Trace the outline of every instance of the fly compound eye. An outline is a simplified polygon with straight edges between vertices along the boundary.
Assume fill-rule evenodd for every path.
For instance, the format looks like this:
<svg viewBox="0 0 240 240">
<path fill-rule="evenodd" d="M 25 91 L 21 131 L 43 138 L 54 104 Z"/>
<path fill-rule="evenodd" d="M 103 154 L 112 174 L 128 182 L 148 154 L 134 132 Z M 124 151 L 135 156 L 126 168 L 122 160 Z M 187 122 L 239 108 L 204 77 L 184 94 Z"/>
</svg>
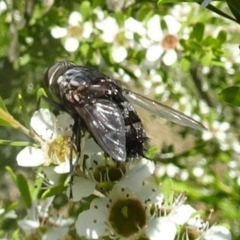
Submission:
<svg viewBox="0 0 240 240">
<path fill-rule="evenodd" d="M 64 73 L 64 69 L 62 69 L 62 64 L 58 63 L 54 65 L 48 69 L 45 75 L 45 83 L 46 83 L 48 87 L 50 87 L 55 84 L 56 84 L 59 77 Z"/>
<path fill-rule="evenodd" d="M 69 69 L 70 69 L 76 65 L 69 61 L 62 61 L 55 64 L 49 68 L 48 69 L 45 74 L 44 80 L 47 87 L 51 87 L 51 85 L 57 84 L 58 78 L 62 75 Z"/>
</svg>

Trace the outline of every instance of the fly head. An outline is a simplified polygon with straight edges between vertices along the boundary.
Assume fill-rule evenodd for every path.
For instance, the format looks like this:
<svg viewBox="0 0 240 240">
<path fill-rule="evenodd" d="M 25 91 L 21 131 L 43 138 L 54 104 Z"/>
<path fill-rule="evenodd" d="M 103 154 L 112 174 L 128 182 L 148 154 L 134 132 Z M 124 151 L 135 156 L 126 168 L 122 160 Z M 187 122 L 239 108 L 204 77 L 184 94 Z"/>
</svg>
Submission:
<svg viewBox="0 0 240 240">
<path fill-rule="evenodd" d="M 45 84 L 53 95 L 59 99 L 60 99 L 61 94 L 60 89 L 60 85 L 62 84 L 63 78 L 63 74 L 68 70 L 76 66 L 75 64 L 69 61 L 62 61 L 55 64 L 49 68 L 48 69 L 45 74 L 44 79 Z"/>
</svg>

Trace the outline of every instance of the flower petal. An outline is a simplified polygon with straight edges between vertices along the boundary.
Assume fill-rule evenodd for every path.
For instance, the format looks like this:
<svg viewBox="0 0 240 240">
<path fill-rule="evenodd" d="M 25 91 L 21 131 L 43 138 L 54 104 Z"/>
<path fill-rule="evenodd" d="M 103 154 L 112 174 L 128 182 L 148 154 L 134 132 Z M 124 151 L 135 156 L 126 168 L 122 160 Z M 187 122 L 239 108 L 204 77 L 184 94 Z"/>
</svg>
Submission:
<svg viewBox="0 0 240 240">
<path fill-rule="evenodd" d="M 40 226 L 40 225 L 39 221 L 38 221 L 23 219 L 24 220 L 19 220 L 18 223 L 19 226 L 24 232 L 29 233 Z"/>
<path fill-rule="evenodd" d="M 75 38 L 71 37 L 68 37 L 65 42 L 64 44 L 64 48 L 69 52 L 74 52 L 78 49 L 79 45 L 79 40 Z"/>
<path fill-rule="evenodd" d="M 142 186 L 144 179 L 145 179 L 150 176 L 154 172 L 155 168 L 154 162 L 143 158 L 132 168 L 128 171 L 127 175 L 122 179 L 121 180 L 118 184 L 125 186 L 134 191 L 138 191 Z"/>
<path fill-rule="evenodd" d="M 161 43 L 154 45 L 153 45 L 148 48 L 146 52 L 146 59 L 150 62 L 154 62 L 158 60 L 162 54 L 163 54 L 164 50 L 160 44 Z"/>
<path fill-rule="evenodd" d="M 106 215 L 95 209 L 90 209 L 79 214 L 78 218 L 75 224 L 76 229 L 79 236 L 84 236 L 88 239 L 98 239 L 102 236 L 104 232 L 106 227 L 105 225 L 106 219 Z"/>
<path fill-rule="evenodd" d="M 27 147 L 26 147 L 19 152 L 16 159 L 19 166 L 26 167 L 35 167 L 40 165 L 44 163 L 45 161 L 44 155 L 42 150 L 34 147 L 29 146 Z"/>
<path fill-rule="evenodd" d="M 60 38 L 65 37 L 67 34 L 67 29 L 65 28 L 61 28 L 63 27 L 55 26 L 57 27 L 52 28 L 51 33 L 52 36 L 57 39 Z"/>
<path fill-rule="evenodd" d="M 174 240 L 176 235 L 177 231 L 176 225 L 166 217 L 162 217 L 160 218 L 154 218 L 150 220 L 148 224 L 148 228 L 146 230 L 146 234 L 149 238 L 151 240 L 157 240 L 161 239 L 168 240 Z"/>
<path fill-rule="evenodd" d="M 177 55 L 176 51 L 172 49 L 173 50 L 168 50 L 164 55 L 162 59 L 162 60 L 166 66 L 170 66 L 176 62 L 177 60 Z"/>
<path fill-rule="evenodd" d="M 161 206 L 162 206 L 163 201 L 164 197 L 163 194 L 157 185 L 150 183 L 142 186 L 142 187 L 137 194 L 137 198 L 141 200 L 144 204 L 145 201 L 150 199 L 150 200 L 152 204 L 157 204 Z"/>
<path fill-rule="evenodd" d="M 82 15 L 77 11 L 73 11 L 70 15 L 68 19 L 68 23 L 73 26 L 77 26 L 81 24 L 80 23 L 82 22 Z"/>
<path fill-rule="evenodd" d="M 226 227 L 222 226 L 212 226 L 204 235 L 204 240 L 230 240 L 232 239 L 230 231 Z"/>
<path fill-rule="evenodd" d="M 121 46 L 114 46 L 112 49 L 112 56 L 113 60 L 117 63 L 120 63 L 125 60 L 128 54 L 128 53 L 125 47 Z"/>
<path fill-rule="evenodd" d="M 103 198 L 96 198 L 91 202 L 90 209 L 96 209 L 100 211 L 105 215 L 107 216 L 109 212 L 109 198 L 107 197 Z"/>
<path fill-rule="evenodd" d="M 72 187 L 73 193 L 73 201 L 79 201 L 83 198 L 88 196 L 92 194 L 95 188 L 96 184 L 94 182 L 84 178 L 78 177 L 74 177 L 74 183 Z M 68 193 L 70 190 L 70 188 L 68 188 Z"/>
<path fill-rule="evenodd" d="M 55 240 L 64 239 L 63 235 L 64 236 L 65 236 L 69 230 L 69 227 L 62 226 L 60 227 L 54 227 L 47 229 L 42 238 L 44 240 Z"/>
<path fill-rule="evenodd" d="M 54 167 L 54 171 L 59 174 L 69 173 L 70 171 L 70 163 L 71 162 L 67 161 L 65 162 L 64 162 L 60 164 L 59 165 Z"/>
<path fill-rule="evenodd" d="M 62 112 L 57 116 L 57 123 L 56 121 L 57 127 L 57 133 L 58 135 L 71 136 L 72 134 L 72 127 L 74 123 L 74 121 L 72 117 L 69 114 Z"/>
<path fill-rule="evenodd" d="M 95 139 L 92 138 L 88 139 L 85 143 L 83 150 L 84 153 L 88 155 L 91 154 L 95 154 L 99 152 L 102 152 L 101 148 L 100 148 L 94 140 Z"/>
<path fill-rule="evenodd" d="M 196 210 L 189 205 L 185 205 L 185 204 L 178 207 L 173 209 L 173 210 L 168 216 L 173 222 L 179 225 L 184 225 L 196 211 Z"/>
<path fill-rule="evenodd" d="M 42 137 L 43 140 L 48 140 L 56 135 L 54 135 L 55 129 L 55 125 L 56 119 L 54 115 L 47 109 L 40 109 L 37 111 L 35 111 L 31 119 L 30 124 L 33 129 L 38 135 Z"/>
</svg>

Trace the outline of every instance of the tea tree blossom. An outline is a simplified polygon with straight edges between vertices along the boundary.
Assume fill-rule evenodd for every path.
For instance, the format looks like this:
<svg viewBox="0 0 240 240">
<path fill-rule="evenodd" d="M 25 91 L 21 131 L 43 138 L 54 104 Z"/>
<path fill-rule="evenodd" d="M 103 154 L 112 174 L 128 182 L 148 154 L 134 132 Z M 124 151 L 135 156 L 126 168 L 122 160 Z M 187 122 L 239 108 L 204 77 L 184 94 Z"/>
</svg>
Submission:
<svg viewBox="0 0 240 240">
<path fill-rule="evenodd" d="M 130 188 L 132 190 L 139 190 L 142 186 L 144 181 L 152 175 L 155 169 L 155 166 L 153 162 L 144 158 L 137 160 L 132 163 L 122 164 L 118 164 L 104 157 L 102 151 L 95 154 L 91 154 L 87 149 L 93 143 L 93 139 L 87 141 L 84 149 L 83 150 L 84 154 L 89 154 L 85 164 L 86 164 L 84 171 L 84 177 L 75 177 L 73 188 L 73 201 L 78 201 L 84 197 L 88 196 L 93 193 L 95 188 L 104 193 L 107 191 L 111 190 L 115 183 L 121 186 Z"/>
<path fill-rule="evenodd" d="M 122 187 L 116 184 L 107 197 L 93 199 L 89 210 L 80 213 L 75 225 L 78 233 L 80 236 L 84 236 L 88 239 L 98 239 L 106 234 L 110 236 L 117 237 L 120 239 L 137 239 L 141 237 L 146 237 L 153 240 L 158 239 L 174 239 L 177 231 L 176 225 L 167 217 L 157 218 L 152 212 L 155 208 L 157 203 L 164 197 L 157 187 L 151 184 L 147 184 L 137 191 L 132 191 L 126 187 Z"/>
<path fill-rule="evenodd" d="M 71 142 L 73 120 L 68 114 L 64 113 L 60 113 L 57 117 L 47 109 L 40 109 L 34 113 L 31 119 L 30 124 L 33 130 L 42 140 L 39 148 L 34 146 L 28 146 L 21 150 L 17 156 L 17 162 L 19 166 L 28 167 L 36 167 L 42 165 L 47 166 L 51 164 L 56 165 L 54 170 L 58 173 L 66 173 L 70 171 L 70 163 L 69 165 Z M 74 158 L 76 158 L 75 152 L 73 152 Z M 73 150 L 76 148 L 73 146 Z M 77 159 L 73 159 L 74 162 Z"/>
</svg>

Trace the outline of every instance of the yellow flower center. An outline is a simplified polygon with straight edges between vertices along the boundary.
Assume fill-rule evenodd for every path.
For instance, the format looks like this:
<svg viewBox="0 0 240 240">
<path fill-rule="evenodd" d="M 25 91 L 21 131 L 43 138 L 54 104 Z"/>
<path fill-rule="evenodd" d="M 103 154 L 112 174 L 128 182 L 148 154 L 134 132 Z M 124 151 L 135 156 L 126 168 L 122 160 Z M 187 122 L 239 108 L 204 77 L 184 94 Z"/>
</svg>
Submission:
<svg viewBox="0 0 240 240">
<path fill-rule="evenodd" d="M 70 37 L 73 37 L 78 39 L 79 38 L 82 36 L 83 30 L 80 26 L 69 26 L 68 29 L 68 33 Z"/>
<path fill-rule="evenodd" d="M 56 165 L 58 165 L 69 160 L 70 159 L 71 143 L 71 137 L 67 136 L 60 136 L 56 138 L 48 144 L 48 154 L 49 162 L 46 164 L 48 165 L 52 163 Z M 73 154 L 72 159 L 76 158 L 76 148 L 74 144 L 72 145 L 73 149 L 72 148 Z"/>
</svg>

